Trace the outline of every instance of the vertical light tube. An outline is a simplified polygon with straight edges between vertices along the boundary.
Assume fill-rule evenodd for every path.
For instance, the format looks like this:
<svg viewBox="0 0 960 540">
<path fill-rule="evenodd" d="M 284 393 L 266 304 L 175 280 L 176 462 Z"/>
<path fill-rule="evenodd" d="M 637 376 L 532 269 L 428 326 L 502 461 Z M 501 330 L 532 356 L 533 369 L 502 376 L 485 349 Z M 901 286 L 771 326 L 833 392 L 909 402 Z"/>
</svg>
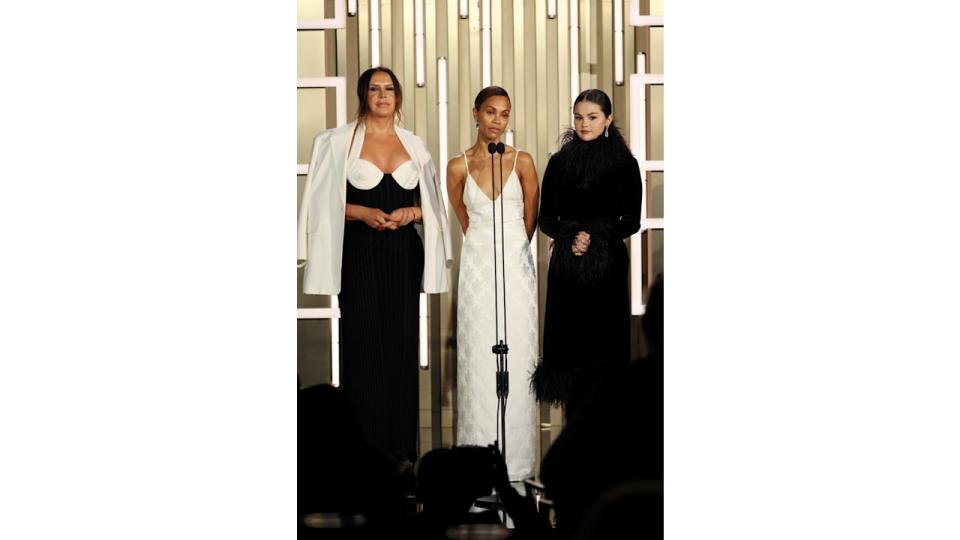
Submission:
<svg viewBox="0 0 960 540">
<path fill-rule="evenodd" d="M 469 4 L 468 0 L 460 0 L 459 5 L 459 17 L 462 19 L 467 19 L 469 15 Z"/>
<path fill-rule="evenodd" d="M 441 195 L 443 202 L 443 212 L 448 214 L 449 202 L 446 187 L 446 165 L 448 151 L 447 142 L 448 133 L 447 104 L 447 66 L 446 58 L 441 56 L 437 61 L 438 91 L 438 113 L 440 139 L 439 148 L 439 161 L 441 165 L 439 174 Z M 427 369 L 429 365 L 428 329 L 429 315 L 428 310 L 427 295 L 421 292 L 419 306 L 419 364 L 421 368 Z"/>
<path fill-rule="evenodd" d="M 425 58 L 424 29 L 424 0 L 415 0 L 414 18 L 415 20 L 415 81 L 417 87 L 424 87 L 425 83 Z"/>
<path fill-rule="evenodd" d="M 380 52 L 381 22 L 380 24 L 380 0 L 371 0 L 369 8 L 370 18 L 370 51 L 371 67 L 378 67 L 381 65 Z"/>
<path fill-rule="evenodd" d="M 630 138 L 630 146 L 635 156 L 640 160 L 646 160 L 646 84 L 637 77 L 635 83 L 631 85 L 631 115 Z M 645 74 L 645 54 L 641 51 L 637 56 L 636 72 L 639 76 Z M 642 174 L 646 171 L 641 171 Z"/>
<path fill-rule="evenodd" d="M 492 61 L 492 47 L 491 38 L 492 34 L 491 27 L 491 4 L 490 0 L 482 0 L 481 11 L 481 30 L 482 52 L 482 87 L 486 87 L 491 85 Z"/>
<path fill-rule="evenodd" d="M 419 298 L 419 366 L 424 369 L 428 368 L 429 362 L 428 331 L 428 314 L 427 293 L 420 293 Z"/>
<path fill-rule="evenodd" d="M 646 159 L 646 85 L 639 76 L 632 78 L 630 88 L 631 113 L 630 118 L 630 144 L 632 152 L 641 165 Z M 643 289 L 642 270 L 642 236 L 644 230 L 641 226 L 641 230 L 630 237 L 630 279 L 631 315 L 642 315 L 645 311 L 642 295 Z M 641 170 L 642 197 L 641 224 L 647 219 L 646 171 Z M 636 74 L 641 75 L 645 73 L 645 57 L 643 53 L 637 53 Z"/>
<path fill-rule="evenodd" d="M 444 203 L 444 213 L 449 214 L 450 203 L 446 187 L 446 166 L 448 150 L 448 104 L 447 81 L 447 61 L 445 57 L 441 56 L 437 60 L 438 93 L 439 147 L 439 167 L 441 197 Z"/>
<path fill-rule="evenodd" d="M 575 98 L 579 95 L 580 91 L 579 56 L 579 0 L 570 0 L 569 4 L 570 10 L 570 25 L 569 29 L 570 49 L 570 96 L 569 101 L 571 109 L 571 118 L 572 116 L 572 104 Z"/>
<path fill-rule="evenodd" d="M 347 12 L 348 16 L 356 16 L 358 9 L 357 4 L 357 0 L 348 0 L 347 7 Z"/>
<path fill-rule="evenodd" d="M 614 81 L 616 85 L 621 86 L 624 84 L 624 74 L 623 41 L 624 36 L 623 21 L 623 0 L 613 0 L 614 12 L 613 16 L 614 24 Z"/>
<path fill-rule="evenodd" d="M 331 356 L 331 385 L 335 387 L 340 387 L 340 365 L 339 320 L 340 316 L 339 311 L 338 297 L 335 295 L 330 295 L 330 305 L 331 309 L 336 310 L 335 315 L 330 318 Z"/>
<path fill-rule="evenodd" d="M 547 15 L 548 19 L 555 19 L 557 14 L 557 5 L 556 0 L 547 0 Z"/>
</svg>

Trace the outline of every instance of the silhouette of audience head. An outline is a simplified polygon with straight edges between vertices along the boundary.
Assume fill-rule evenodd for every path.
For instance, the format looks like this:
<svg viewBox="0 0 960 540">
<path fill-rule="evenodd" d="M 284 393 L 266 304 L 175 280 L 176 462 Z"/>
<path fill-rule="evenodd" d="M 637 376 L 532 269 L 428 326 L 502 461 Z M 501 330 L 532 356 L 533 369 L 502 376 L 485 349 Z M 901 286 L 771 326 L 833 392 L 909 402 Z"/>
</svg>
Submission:
<svg viewBox="0 0 960 540">
<path fill-rule="evenodd" d="M 371 448 L 365 443 L 357 416 L 348 397 L 337 388 L 324 384 L 301 389 L 298 394 L 298 502 L 301 530 L 305 533 L 335 529 L 383 530 L 400 522 L 402 518 L 403 501 L 394 463 L 386 456 Z"/>
<path fill-rule="evenodd" d="M 422 457 L 417 468 L 417 494 L 423 504 L 424 510 L 438 517 L 443 516 L 446 523 L 452 523 L 469 510 L 478 497 L 490 494 L 493 488 L 493 477 L 494 469 L 492 449 L 488 447 L 472 446 L 457 446 L 452 448 L 439 448 L 432 450 Z"/>
</svg>

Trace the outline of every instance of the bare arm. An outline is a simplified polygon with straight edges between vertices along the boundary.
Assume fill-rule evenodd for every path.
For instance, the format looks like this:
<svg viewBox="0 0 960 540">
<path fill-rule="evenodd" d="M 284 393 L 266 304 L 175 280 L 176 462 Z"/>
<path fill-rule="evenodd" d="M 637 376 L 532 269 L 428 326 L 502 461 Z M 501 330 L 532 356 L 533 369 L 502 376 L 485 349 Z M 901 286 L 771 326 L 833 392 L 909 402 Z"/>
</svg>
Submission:
<svg viewBox="0 0 960 540">
<path fill-rule="evenodd" d="M 517 160 L 517 169 L 520 180 L 523 193 L 524 207 L 524 224 L 529 241 L 536 232 L 540 193 L 539 181 L 534 161 L 530 153 L 518 151 Z"/>
<path fill-rule="evenodd" d="M 345 207 L 345 217 L 346 221 L 362 221 L 372 228 L 379 229 L 383 229 L 388 228 L 393 229 L 397 229 L 397 224 L 391 221 L 388 215 L 380 209 L 347 203 Z"/>
<path fill-rule="evenodd" d="M 388 219 L 398 227 L 403 227 L 413 222 L 418 223 L 422 223 L 422 209 L 417 206 L 409 206 L 396 209 L 388 215 Z"/>
<path fill-rule="evenodd" d="M 466 177 L 466 170 L 462 159 L 458 157 L 450 160 L 447 166 L 447 188 L 449 201 L 460 223 L 463 233 L 466 234 L 469 224 L 469 216 L 463 199 Z"/>
</svg>

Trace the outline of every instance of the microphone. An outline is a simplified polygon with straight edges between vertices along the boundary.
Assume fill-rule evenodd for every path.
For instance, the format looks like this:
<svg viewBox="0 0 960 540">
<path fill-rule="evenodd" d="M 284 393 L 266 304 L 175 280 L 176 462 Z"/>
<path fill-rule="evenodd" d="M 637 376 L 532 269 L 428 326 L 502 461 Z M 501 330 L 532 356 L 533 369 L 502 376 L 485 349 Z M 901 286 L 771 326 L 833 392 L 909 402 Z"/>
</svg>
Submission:
<svg viewBox="0 0 960 540">
<path fill-rule="evenodd" d="M 505 150 L 505 146 L 504 143 L 500 142 L 495 145 L 495 151 L 500 154 L 504 154 Z M 491 145 L 494 143 L 490 143 Z"/>
<path fill-rule="evenodd" d="M 491 155 L 499 151 L 502 153 L 502 152 L 503 151 L 498 149 L 498 145 L 496 143 L 490 142 L 487 147 L 488 151 Z M 502 148 L 502 143 L 500 145 Z"/>
</svg>

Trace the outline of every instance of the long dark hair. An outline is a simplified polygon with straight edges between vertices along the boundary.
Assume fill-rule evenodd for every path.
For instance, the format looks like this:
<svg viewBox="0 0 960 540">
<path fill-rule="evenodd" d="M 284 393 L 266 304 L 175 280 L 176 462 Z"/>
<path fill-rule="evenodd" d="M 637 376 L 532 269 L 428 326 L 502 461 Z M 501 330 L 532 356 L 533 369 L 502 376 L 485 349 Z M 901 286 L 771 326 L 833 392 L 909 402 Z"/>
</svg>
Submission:
<svg viewBox="0 0 960 540">
<path fill-rule="evenodd" d="M 371 79 L 376 72 L 382 72 L 388 74 L 392 81 L 396 98 L 396 109 L 395 113 L 398 119 L 401 115 L 403 96 L 402 87 L 397 77 L 389 68 L 383 66 L 379 66 L 368 69 L 362 73 L 358 79 L 357 85 L 358 109 L 356 115 L 357 121 L 362 120 L 370 112 L 367 99 Z"/>
<path fill-rule="evenodd" d="M 562 154 L 566 158 L 568 178 L 585 185 L 608 172 L 621 166 L 627 157 L 633 156 L 618 127 L 612 121 L 607 129 L 608 135 L 601 135 L 592 141 L 582 141 L 572 126 L 561 134 L 559 155 Z M 600 89 L 589 89 L 580 93 L 574 101 L 574 105 L 584 101 L 599 105 L 605 116 L 612 115 L 612 104 L 608 95 Z"/>
<path fill-rule="evenodd" d="M 482 104 L 488 99 L 492 97 L 501 96 L 506 97 L 510 102 L 510 98 L 507 92 L 504 88 L 497 86 L 489 86 L 484 88 L 476 95 L 474 103 L 474 109 L 479 110 Z"/>
<path fill-rule="evenodd" d="M 587 102 L 599 105 L 605 116 L 609 117 L 612 113 L 612 103 L 608 95 L 600 89 L 589 89 L 580 93 L 573 103 L 574 107 L 581 102 Z M 609 137 L 602 136 L 599 138 L 608 138 L 627 146 L 627 144 L 615 122 L 611 122 L 608 128 Z M 561 149 L 574 139 L 580 140 L 575 129 L 572 126 L 562 133 L 560 141 Z"/>
</svg>

